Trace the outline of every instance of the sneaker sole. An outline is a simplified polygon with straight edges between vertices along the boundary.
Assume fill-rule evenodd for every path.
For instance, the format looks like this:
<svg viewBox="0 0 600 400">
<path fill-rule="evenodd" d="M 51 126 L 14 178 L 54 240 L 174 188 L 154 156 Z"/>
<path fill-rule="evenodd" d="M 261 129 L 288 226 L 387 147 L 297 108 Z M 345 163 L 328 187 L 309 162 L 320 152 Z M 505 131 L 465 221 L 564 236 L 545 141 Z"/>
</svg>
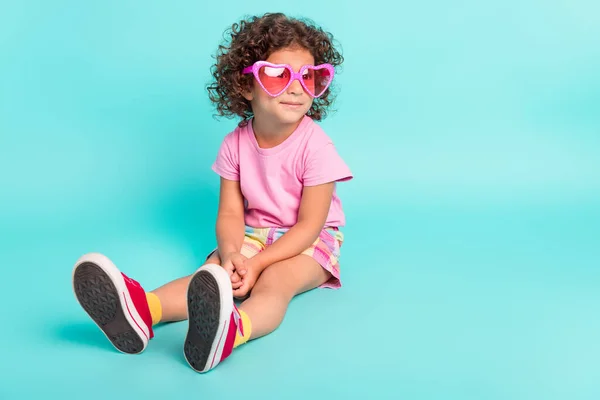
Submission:
<svg viewBox="0 0 600 400">
<path fill-rule="evenodd" d="M 127 290 L 124 280 L 119 270 L 104 256 L 97 254 L 83 256 L 76 264 L 73 273 L 73 289 L 78 302 L 118 351 L 128 354 L 139 354 L 146 348 L 148 341 L 148 334 L 141 328 L 144 323 L 135 308 Z"/>
<path fill-rule="evenodd" d="M 230 280 L 227 272 L 217 265 L 210 264 L 204 266 L 197 271 L 190 281 L 187 294 L 188 314 L 188 331 L 184 344 L 184 356 L 191 368 L 198 372 L 204 373 L 215 367 L 220 361 L 223 351 L 233 309 L 233 297 Z"/>
</svg>

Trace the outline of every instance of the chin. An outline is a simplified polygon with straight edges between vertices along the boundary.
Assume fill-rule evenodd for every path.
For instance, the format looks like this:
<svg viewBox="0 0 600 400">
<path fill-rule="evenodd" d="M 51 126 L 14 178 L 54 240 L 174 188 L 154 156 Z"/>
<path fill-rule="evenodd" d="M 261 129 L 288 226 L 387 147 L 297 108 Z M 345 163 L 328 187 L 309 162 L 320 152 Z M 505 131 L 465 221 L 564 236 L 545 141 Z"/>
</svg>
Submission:
<svg viewBox="0 0 600 400">
<path fill-rule="evenodd" d="M 287 116 L 287 117 L 282 119 L 282 122 L 288 124 L 292 124 L 297 123 L 301 121 L 305 115 L 306 114 L 299 114 L 295 116 Z"/>
<path fill-rule="evenodd" d="M 295 122 L 301 120 L 306 114 L 309 110 L 309 108 L 302 108 L 304 109 L 292 110 L 283 110 L 283 112 L 279 112 L 278 114 L 279 118 L 283 121 L 283 120 L 291 122 Z"/>
<path fill-rule="evenodd" d="M 297 123 L 302 120 L 306 113 L 307 112 L 302 112 L 300 111 L 298 112 L 281 114 L 277 115 L 277 118 L 281 124 L 293 124 Z"/>
</svg>

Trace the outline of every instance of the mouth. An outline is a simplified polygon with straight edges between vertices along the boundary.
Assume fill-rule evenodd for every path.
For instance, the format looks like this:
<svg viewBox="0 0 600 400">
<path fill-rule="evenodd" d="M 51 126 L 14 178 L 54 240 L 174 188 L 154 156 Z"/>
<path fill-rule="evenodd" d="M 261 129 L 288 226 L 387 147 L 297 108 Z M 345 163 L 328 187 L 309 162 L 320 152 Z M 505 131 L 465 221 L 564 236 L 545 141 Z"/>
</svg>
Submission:
<svg viewBox="0 0 600 400">
<path fill-rule="evenodd" d="M 280 102 L 281 105 L 292 108 L 299 108 L 303 105 L 302 103 L 294 102 Z"/>
</svg>

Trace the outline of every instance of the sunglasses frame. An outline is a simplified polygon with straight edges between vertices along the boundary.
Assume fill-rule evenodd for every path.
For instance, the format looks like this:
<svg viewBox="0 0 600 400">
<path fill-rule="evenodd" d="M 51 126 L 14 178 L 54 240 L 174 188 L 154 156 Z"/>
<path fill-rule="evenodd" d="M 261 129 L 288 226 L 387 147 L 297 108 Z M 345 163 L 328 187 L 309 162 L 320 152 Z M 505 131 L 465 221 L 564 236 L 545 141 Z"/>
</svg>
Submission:
<svg viewBox="0 0 600 400">
<path fill-rule="evenodd" d="M 257 61 L 252 65 L 245 68 L 242 72 L 244 74 L 253 74 L 256 80 L 267 94 L 273 97 L 277 97 L 287 90 L 294 80 L 298 80 L 304 89 L 311 97 L 316 98 L 320 97 L 326 92 L 334 78 L 334 67 L 330 64 L 321 64 L 316 66 L 310 65 L 305 65 L 301 67 L 299 72 L 295 72 L 289 64 L 275 64 L 265 61 Z M 264 66 L 275 68 L 286 68 L 290 73 L 290 77 L 289 81 L 282 90 L 275 94 L 270 93 L 264 86 L 259 77 L 259 70 Z M 320 94 L 313 94 L 307 87 L 302 77 L 306 69 L 316 70 L 325 69 L 330 73 L 331 78 Z"/>
</svg>

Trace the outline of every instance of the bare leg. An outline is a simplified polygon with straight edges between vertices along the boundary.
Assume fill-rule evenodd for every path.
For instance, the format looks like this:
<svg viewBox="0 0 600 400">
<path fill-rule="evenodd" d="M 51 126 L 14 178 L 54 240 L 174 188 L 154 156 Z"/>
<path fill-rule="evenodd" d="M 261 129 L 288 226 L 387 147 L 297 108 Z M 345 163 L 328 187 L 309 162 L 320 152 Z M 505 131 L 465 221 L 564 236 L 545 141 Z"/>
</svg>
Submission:
<svg viewBox="0 0 600 400">
<path fill-rule="evenodd" d="M 162 308 L 162 317 L 161 322 L 169 322 L 186 320 L 188 318 L 187 305 L 187 290 L 192 274 L 172 281 L 152 291 L 160 300 Z M 215 264 L 220 265 L 221 261 L 217 251 L 203 264 Z"/>
<path fill-rule="evenodd" d="M 239 307 L 248 314 L 252 325 L 251 340 L 273 332 L 282 322 L 289 303 L 294 296 L 317 287 L 324 283 L 332 276 L 326 271 L 311 257 L 302 254 L 290 259 L 274 264 L 263 271 L 251 292 L 250 297 Z"/>
</svg>

